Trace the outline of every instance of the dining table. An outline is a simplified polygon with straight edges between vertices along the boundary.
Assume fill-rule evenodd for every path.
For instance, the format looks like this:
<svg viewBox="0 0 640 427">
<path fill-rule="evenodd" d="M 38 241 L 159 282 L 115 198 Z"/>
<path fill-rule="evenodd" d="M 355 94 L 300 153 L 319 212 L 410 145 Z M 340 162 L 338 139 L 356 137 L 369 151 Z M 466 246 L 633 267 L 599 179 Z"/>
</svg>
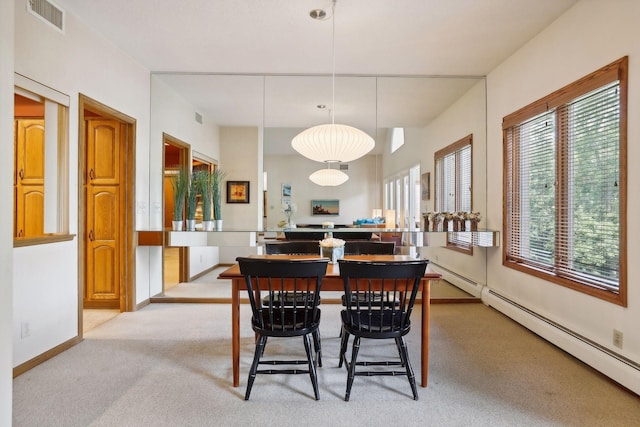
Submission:
<svg viewBox="0 0 640 427">
<path fill-rule="evenodd" d="M 231 327 L 232 345 L 233 387 L 239 387 L 240 361 L 240 315 L 241 291 L 246 293 L 247 289 L 244 276 L 240 272 L 239 265 L 236 263 L 219 274 L 218 279 L 227 279 L 232 281 L 232 323 Z M 430 281 L 441 278 L 440 274 L 427 267 L 425 274 L 420 284 L 421 300 L 421 386 L 426 388 L 428 377 L 429 339 L 430 295 Z M 326 272 L 321 285 L 321 292 L 336 291 L 344 291 L 343 281 L 339 271 L 339 264 L 328 263 Z M 416 260 L 412 256 L 405 255 L 348 255 L 343 258 L 370 261 L 403 261 Z M 256 258 L 293 259 L 301 259 L 320 258 L 320 256 L 300 255 L 251 255 Z"/>
</svg>

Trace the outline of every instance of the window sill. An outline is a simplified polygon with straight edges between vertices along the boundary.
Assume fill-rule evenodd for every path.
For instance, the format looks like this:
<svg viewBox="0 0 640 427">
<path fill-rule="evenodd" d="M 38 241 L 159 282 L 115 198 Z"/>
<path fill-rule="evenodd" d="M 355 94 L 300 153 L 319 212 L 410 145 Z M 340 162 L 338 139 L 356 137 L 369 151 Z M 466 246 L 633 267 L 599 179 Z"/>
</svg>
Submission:
<svg viewBox="0 0 640 427">
<path fill-rule="evenodd" d="M 75 238 L 75 234 L 57 233 L 51 233 L 40 236 L 27 238 L 14 238 L 13 248 L 37 245 L 54 243 L 73 240 Z"/>
</svg>

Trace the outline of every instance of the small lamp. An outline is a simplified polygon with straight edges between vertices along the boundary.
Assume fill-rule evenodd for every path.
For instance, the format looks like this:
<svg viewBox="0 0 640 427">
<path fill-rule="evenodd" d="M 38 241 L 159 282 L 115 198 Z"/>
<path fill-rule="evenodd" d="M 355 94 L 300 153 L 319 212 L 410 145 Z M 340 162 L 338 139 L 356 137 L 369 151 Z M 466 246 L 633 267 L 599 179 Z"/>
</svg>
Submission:
<svg viewBox="0 0 640 427">
<path fill-rule="evenodd" d="M 394 209 L 390 209 L 385 212 L 385 227 L 388 228 L 396 228 L 396 212 Z"/>
</svg>

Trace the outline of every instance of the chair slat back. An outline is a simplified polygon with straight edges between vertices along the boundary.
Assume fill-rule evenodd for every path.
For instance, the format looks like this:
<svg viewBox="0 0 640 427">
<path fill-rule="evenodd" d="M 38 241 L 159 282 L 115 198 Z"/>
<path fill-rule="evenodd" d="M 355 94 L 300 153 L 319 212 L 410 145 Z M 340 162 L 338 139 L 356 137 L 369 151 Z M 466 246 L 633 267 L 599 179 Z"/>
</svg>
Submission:
<svg viewBox="0 0 640 427">
<path fill-rule="evenodd" d="M 254 327 L 272 331 L 281 331 L 302 330 L 310 327 L 316 318 L 319 302 L 319 292 L 322 280 L 326 273 L 328 260 L 324 259 L 294 260 L 265 259 L 244 257 L 240 257 L 236 260 L 245 279 L 253 315 Z M 269 296 L 266 304 L 261 303 L 262 294 Z M 281 303 L 286 300 L 288 304 Z"/>
<path fill-rule="evenodd" d="M 344 285 L 346 310 L 351 323 L 351 327 L 361 330 L 365 329 L 372 334 L 397 334 L 408 330 L 410 323 L 410 318 L 422 277 L 425 273 L 428 260 L 402 261 L 369 261 L 347 260 L 338 260 L 340 272 Z"/>
</svg>

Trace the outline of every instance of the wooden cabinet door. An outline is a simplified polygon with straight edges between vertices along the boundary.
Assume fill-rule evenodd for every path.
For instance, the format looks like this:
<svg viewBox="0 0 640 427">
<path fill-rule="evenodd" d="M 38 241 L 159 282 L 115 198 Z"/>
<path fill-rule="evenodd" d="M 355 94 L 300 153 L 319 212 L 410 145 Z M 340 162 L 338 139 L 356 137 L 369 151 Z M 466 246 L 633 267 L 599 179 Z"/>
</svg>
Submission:
<svg viewBox="0 0 640 427">
<path fill-rule="evenodd" d="M 119 308 L 122 285 L 122 228 L 123 222 L 121 213 L 124 205 L 121 173 L 123 161 L 121 154 L 121 139 L 123 131 L 118 121 L 100 119 L 87 121 L 87 163 L 85 180 L 86 184 L 86 237 L 86 266 L 85 307 L 108 307 Z"/>
<path fill-rule="evenodd" d="M 15 197 L 14 204 L 14 237 L 30 237 L 39 236 L 44 233 L 44 182 L 45 148 L 45 124 L 43 119 L 16 119 L 15 123 L 14 142 L 14 161 L 14 193 Z"/>
</svg>

